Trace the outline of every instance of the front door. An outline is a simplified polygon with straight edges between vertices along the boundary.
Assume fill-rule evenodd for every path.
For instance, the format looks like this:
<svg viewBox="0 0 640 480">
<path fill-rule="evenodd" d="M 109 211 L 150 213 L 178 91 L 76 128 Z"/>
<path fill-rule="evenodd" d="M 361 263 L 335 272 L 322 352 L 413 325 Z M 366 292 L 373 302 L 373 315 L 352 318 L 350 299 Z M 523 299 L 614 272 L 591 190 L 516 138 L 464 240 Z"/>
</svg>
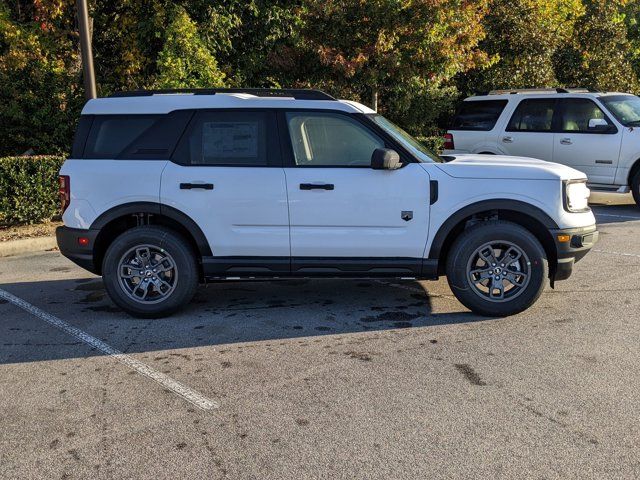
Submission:
<svg viewBox="0 0 640 480">
<path fill-rule="evenodd" d="M 409 163 L 396 170 L 374 170 L 370 168 L 372 154 L 375 149 L 388 147 L 380 136 L 353 115 L 335 112 L 293 111 L 282 115 L 281 124 L 289 133 L 290 162 L 285 168 L 289 204 L 292 268 L 294 274 L 308 272 L 331 274 L 405 272 L 409 275 L 419 273 L 428 232 L 429 214 L 429 176 L 418 163 Z"/>
<path fill-rule="evenodd" d="M 569 166 L 585 173 L 590 183 L 613 184 L 619 158 L 622 134 L 597 104 L 593 100 L 582 98 L 569 98 L 560 100 L 560 117 L 558 131 L 554 136 L 553 161 Z"/>
<path fill-rule="evenodd" d="M 201 228 L 209 243 L 214 257 L 203 259 L 206 274 L 228 276 L 279 272 L 288 273 L 290 251 L 288 210 L 285 178 L 281 163 L 275 116 L 274 112 L 241 110 L 197 111 L 174 154 L 173 162 L 168 163 L 162 175 L 160 196 L 161 203 L 175 208 L 187 215 Z"/>
</svg>

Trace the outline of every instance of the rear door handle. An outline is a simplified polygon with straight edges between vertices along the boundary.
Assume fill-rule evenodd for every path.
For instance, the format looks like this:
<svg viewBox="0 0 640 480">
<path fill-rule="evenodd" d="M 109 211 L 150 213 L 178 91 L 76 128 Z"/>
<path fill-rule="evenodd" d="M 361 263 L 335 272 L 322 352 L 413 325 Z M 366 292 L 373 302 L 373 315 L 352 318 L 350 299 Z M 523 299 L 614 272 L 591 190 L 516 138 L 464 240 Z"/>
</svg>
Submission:
<svg viewBox="0 0 640 480">
<path fill-rule="evenodd" d="M 506 136 L 502 138 L 502 142 L 505 143 L 513 143 L 513 137 L 509 136 Z"/>
<path fill-rule="evenodd" d="M 572 140 L 569 138 L 562 138 L 560 141 L 561 144 L 566 145 L 570 145 L 572 144 Z"/>
<path fill-rule="evenodd" d="M 210 183 L 180 183 L 180 189 L 185 190 L 197 189 L 212 190 L 214 189 L 214 185 Z"/>
<path fill-rule="evenodd" d="M 319 184 L 305 183 L 301 183 L 300 186 L 300 190 L 311 190 L 315 189 L 328 190 L 334 190 L 334 184 Z"/>
</svg>

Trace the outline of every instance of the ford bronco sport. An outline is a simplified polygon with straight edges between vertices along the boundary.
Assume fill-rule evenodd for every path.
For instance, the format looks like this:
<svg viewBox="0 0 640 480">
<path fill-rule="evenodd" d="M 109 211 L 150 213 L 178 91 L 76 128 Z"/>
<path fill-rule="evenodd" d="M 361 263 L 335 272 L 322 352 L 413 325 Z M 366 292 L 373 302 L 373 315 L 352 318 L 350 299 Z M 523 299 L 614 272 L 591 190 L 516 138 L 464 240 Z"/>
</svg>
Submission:
<svg viewBox="0 0 640 480">
<path fill-rule="evenodd" d="M 594 217 L 587 203 L 586 175 L 566 166 L 527 158 L 468 156 L 446 163 L 393 123 L 363 105 L 311 90 L 208 89 L 197 90 L 125 92 L 87 102 L 82 112 L 71 155 L 61 168 L 60 185 L 64 225 L 56 233 L 61 253 L 79 265 L 103 277 L 106 290 L 116 304 L 134 316 L 157 317 L 170 314 L 190 302 L 200 281 L 235 278 L 346 277 L 435 279 L 445 274 L 454 295 L 470 310 L 489 317 L 511 315 L 530 307 L 542 293 L 548 278 L 552 282 L 568 278 L 575 262 L 584 256 L 598 238 Z"/>
</svg>

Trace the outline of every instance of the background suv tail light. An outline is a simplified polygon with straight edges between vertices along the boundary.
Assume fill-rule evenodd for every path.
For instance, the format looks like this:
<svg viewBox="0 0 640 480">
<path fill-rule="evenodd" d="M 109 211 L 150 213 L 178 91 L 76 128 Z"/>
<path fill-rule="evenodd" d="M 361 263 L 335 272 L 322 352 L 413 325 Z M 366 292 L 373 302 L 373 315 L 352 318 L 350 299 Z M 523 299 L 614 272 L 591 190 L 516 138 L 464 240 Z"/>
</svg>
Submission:
<svg viewBox="0 0 640 480">
<path fill-rule="evenodd" d="M 454 147 L 454 142 L 453 135 L 450 133 L 445 133 L 444 136 L 444 140 L 443 149 L 452 150 L 456 147 Z"/>
<path fill-rule="evenodd" d="M 59 193 L 61 208 L 61 214 L 64 214 L 65 210 L 66 210 L 70 203 L 70 177 L 66 175 L 59 175 Z"/>
</svg>

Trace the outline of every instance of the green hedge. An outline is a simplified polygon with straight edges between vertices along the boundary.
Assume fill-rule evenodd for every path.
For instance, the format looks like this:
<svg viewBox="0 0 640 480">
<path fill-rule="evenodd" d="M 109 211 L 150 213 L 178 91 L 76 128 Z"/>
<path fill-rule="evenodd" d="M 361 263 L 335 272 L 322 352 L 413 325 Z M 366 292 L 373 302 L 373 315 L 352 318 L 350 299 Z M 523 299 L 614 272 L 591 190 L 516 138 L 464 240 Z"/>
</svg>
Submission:
<svg viewBox="0 0 640 480">
<path fill-rule="evenodd" d="M 444 142 L 444 136 L 426 136 L 424 137 L 417 137 L 418 140 L 433 152 L 439 154 L 441 153 Z"/>
<path fill-rule="evenodd" d="M 58 215 L 60 210 L 58 191 L 58 172 L 64 160 L 62 156 L 34 156 L 30 157 L 6 157 L 0 158 L 0 226 L 23 224 L 31 224 L 51 219 Z"/>
</svg>

